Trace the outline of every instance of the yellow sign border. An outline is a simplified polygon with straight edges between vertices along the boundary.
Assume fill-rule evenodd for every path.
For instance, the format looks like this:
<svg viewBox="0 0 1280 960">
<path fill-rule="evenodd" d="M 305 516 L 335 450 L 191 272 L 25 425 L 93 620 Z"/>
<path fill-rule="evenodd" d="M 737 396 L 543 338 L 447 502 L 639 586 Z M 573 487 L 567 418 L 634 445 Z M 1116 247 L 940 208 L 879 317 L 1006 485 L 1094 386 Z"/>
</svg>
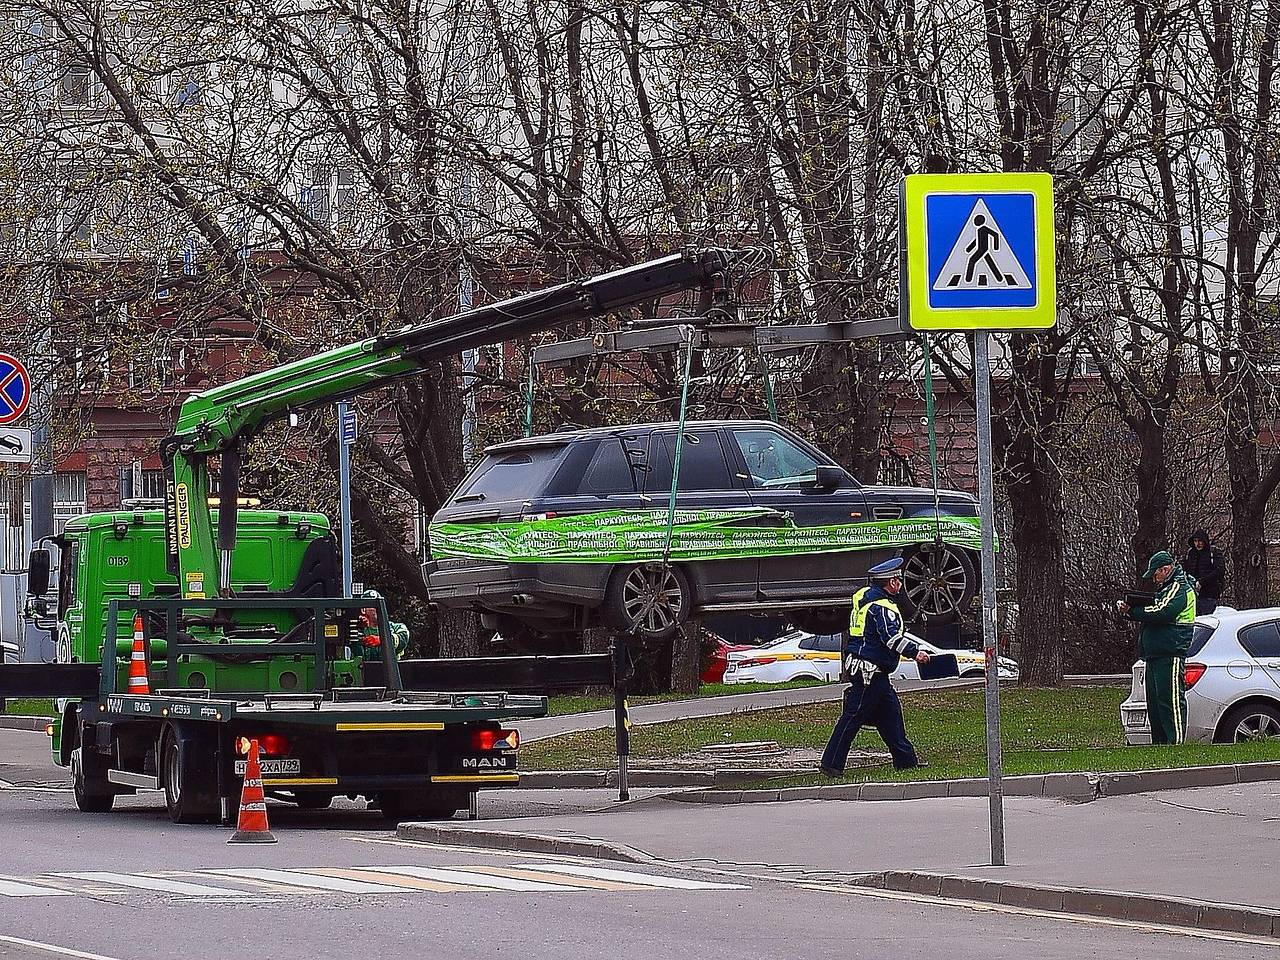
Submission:
<svg viewBox="0 0 1280 960">
<path fill-rule="evenodd" d="M 1049 173 L 982 173 L 978 174 L 914 174 L 904 179 L 902 211 L 905 247 L 903 262 L 907 277 L 899 279 L 907 288 L 908 324 L 914 330 L 989 330 L 1048 329 L 1056 323 L 1057 302 L 1053 180 Z M 1037 303 L 1030 307 L 1009 307 L 933 308 L 929 306 L 925 197 L 958 193 L 1031 193 L 1034 199 L 1036 221 L 1034 229 L 1037 289 Z"/>
</svg>

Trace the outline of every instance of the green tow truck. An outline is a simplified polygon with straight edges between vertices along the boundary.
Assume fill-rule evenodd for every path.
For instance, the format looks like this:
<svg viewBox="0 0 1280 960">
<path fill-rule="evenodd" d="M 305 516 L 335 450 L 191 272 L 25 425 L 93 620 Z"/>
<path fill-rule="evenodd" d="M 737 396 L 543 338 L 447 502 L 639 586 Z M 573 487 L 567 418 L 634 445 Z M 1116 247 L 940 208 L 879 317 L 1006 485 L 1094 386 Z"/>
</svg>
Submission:
<svg viewBox="0 0 1280 960">
<path fill-rule="evenodd" d="M 682 290 L 700 290 L 699 310 L 724 317 L 736 272 L 761 260 L 755 251 L 690 250 L 326 351 L 192 396 L 181 407 L 174 434 L 160 445 L 167 478 L 164 510 L 138 508 L 76 517 L 56 539 L 61 563 L 56 598 L 49 596 L 51 557 L 47 546 L 32 551 L 27 595 L 38 624 L 56 634 L 56 663 L 0 665 L 0 696 L 56 696 L 60 711 L 50 727 L 54 760 L 71 768 L 77 806 L 88 813 L 110 811 L 116 795 L 161 788 L 174 822 L 230 821 L 244 768 L 242 745 L 252 738 L 259 742 L 266 791 L 306 808 L 324 808 L 339 794 L 374 799 L 389 819 L 446 817 L 467 806 L 477 788 L 517 783 L 518 735 L 501 721 L 545 715 L 544 696 L 405 690 L 382 601 L 341 598 L 337 549 L 326 518 L 316 514 L 240 509 L 240 470 L 245 445 L 266 423 L 375 389 L 471 348 L 589 319 Z M 146 651 L 151 693 L 126 692 L 136 624 Z M 377 661 L 367 660 L 357 625 L 360 608 L 378 610 Z M 210 460 L 218 458 L 219 499 L 210 499 Z"/>
</svg>

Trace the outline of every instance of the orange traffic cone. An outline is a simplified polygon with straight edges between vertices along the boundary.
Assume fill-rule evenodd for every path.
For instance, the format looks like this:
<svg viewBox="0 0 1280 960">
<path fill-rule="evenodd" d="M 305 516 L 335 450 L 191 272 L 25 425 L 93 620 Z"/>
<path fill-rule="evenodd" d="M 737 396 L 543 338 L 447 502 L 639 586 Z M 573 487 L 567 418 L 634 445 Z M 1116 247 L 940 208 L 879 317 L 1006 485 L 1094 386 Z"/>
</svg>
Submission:
<svg viewBox="0 0 1280 960">
<path fill-rule="evenodd" d="M 275 843 L 278 839 L 269 831 L 260 765 L 258 740 L 250 740 L 236 830 L 227 843 Z"/>
<path fill-rule="evenodd" d="M 144 625 L 142 617 L 139 613 L 135 618 L 132 650 L 128 673 L 128 692 L 132 694 L 149 695 L 150 691 L 144 634 Z"/>
</svg>

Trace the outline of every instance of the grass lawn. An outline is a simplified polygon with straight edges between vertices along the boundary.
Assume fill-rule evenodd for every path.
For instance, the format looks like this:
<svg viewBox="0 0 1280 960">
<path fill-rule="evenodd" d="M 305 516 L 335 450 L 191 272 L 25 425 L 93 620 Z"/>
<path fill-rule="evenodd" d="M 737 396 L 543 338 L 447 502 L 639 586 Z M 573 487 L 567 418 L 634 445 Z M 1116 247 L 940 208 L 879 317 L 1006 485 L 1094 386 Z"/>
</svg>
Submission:
<svg viewBox="0 0 1280 960">
<path fill-rule="evenodd" d="M 54 702 L 49 699 L 21 698 L 9 698 L 3 712 L 7 714 L 41 716 L 47 716 L 51 717 L 55 715 Z"/>
<path fill-rule="evenodd" d="M 816 681 L 798 681 L 780 684 L 749 683 L 737 684 L 702 684 L 696 694 L 684 693 L 670 693 L 653 696 L 628 697 L 628 703 L 633 706 L 657 702 L 666 702 L 698 698 L 753 693 L 815 685 Z M 613 707 L 612 695 L 598 696 L 558 695 L 549 698 L 548 716 L 554 716 L 608 709 Z"/>
<path fill-rule="evenodd" d="M 1058 689 L 1004 688 L 1001 692 L 1004 771 L 1007 775 L 1050 772 L 1123 770 L 1280 759 L 1280 742 L 1169 747 L 1125 747 L 1118 709 L 1128 689 L 1070 687 Z M 975 689 L 906 694 L 903 699 L 908 732 L 928 768 L 896 773 L 888 762 L 850 771 L 845 780 L 944 779 L 986 776 L 983 690 Z M 645 760 L 671 760 L 717 742 L 773 740 L 785 747 L 823 748 L 840 710 L 838 702 L 832 702 L 633 728 L 632 764 L 642 767 Z M 616 763 L 611 729 L 572 734 L 531 743 L 522 748 L 521 764 L 527 770 L 609 768 Z M 883 751 L 883 745 L 874 731 L 862 731 L 854 746 Z M 812 777 L 790 777 L 786 785 L 831 782 L 815 773 Z"/>
</svg>

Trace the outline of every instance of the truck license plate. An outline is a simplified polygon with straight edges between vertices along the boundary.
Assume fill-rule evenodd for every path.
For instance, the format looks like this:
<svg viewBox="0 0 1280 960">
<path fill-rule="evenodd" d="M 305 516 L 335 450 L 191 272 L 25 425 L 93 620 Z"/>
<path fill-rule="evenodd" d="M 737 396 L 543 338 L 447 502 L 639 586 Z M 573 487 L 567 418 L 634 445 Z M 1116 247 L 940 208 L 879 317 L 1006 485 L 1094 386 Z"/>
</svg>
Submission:
<svg viewBox="0 0 1280 960">
<path fill-rule="evenodd" d="M 264 759 L 260 761 L 261 772 L 263 776 L 297 775 L 301 773 L 300 759 Z M 238 759 L 235 763 L 235 773 L 242 776 L 246 773 L 247 761 Z"/>
</svg>

